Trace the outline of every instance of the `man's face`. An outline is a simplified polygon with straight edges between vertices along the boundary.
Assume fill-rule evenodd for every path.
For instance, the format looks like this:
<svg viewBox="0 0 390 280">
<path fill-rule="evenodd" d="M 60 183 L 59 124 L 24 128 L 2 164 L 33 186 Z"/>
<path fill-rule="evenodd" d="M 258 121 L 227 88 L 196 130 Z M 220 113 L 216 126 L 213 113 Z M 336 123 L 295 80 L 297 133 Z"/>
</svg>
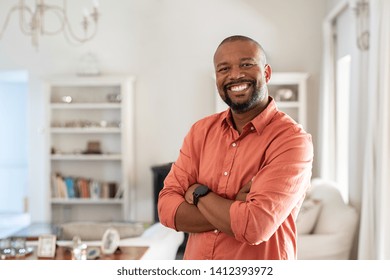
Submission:
<svg viewBox="0 0 390 280">
<path fill-rule="evenodd" d="M 238 41 L 227 42 L 220 46 L 217 50 L 214 57 L 214 63 L 216 74 L 216 82 L 219 93 L 221 97 L 232 110 L 237 113 L 243 113 L 248 111 L 257 105 L 262 102 L 267 102 L 266 94 L 267 92 L 264 68 L 261 62 L 261 51 L 254 42 L 237 40 Z"/>
</svg>

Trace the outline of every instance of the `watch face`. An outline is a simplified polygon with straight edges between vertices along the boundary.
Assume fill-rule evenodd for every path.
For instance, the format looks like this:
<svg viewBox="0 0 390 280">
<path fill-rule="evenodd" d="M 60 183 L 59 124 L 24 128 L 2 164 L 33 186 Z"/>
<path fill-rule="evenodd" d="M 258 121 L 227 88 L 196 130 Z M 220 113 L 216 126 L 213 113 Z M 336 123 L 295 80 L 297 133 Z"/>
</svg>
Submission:
<svg viewBox="0 0 390 280">
<path fill-rule="evenodd" d="M 202 196 L 208 193 L 209 192 L 209 188 L 206 186 L 202 185 L 198 187 L 197 187 L 194 192 L 195 192 L 196 195 Z"/>
</svg>

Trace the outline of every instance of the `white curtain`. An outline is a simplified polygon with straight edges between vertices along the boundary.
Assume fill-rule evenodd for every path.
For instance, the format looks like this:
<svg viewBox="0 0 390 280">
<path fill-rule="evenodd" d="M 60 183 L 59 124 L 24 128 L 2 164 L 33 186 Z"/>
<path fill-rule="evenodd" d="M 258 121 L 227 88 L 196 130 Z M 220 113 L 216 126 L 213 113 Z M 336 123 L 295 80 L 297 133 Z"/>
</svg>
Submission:
<svg viewBox="0 0 390 280">
<path fill-rule="evenodd" d="M 324 41 L 323 60 L 321 94 L 319 118 L 319 143 L 318 156 L 320 160 L 320 167 L 319 174 L 321 178 L 335 181 L 336 177 L 336 168 L 335 164 L 336 158 L 336 137 L 335 130 L 336 130 L 335 121 L 335 45 L 333 33 L 333 21 L 336 16 L 349 6 L 346 4 L 341 3 L 340 7 L 336 7 L 334 12 L 331 12 L 325 20 L 323 26 L 323 37 Z"/>
<path fill-rule="evenodd" d="M 369 91 L 367 93 L 368 128 L 366 132 L 366 138 L 362 196 L 361 217 L 359 237 L 358 259 L 390 259 L 390 117 L 389 113 L 390 109 L 390 0 L 370 0 L 370 43 L 368 69 L 367 75 Z"/>
<path fill-rule="evenodd" d="M 323 66 L 323 75 L 322 79 L 323 85 L 322 87 L 323 91 L 321 95 L 320 118 L 320 142 L 319 157 L 321 161 L 320 177 L 324 179 L 335 180 L 335 166 L 334 164 L 336 156 L 335 151 L 335 118 L 334 120 L 335 112 L 335 102 L 334 98 L 335 94 L 334 67 L 334 43 L 332 39 L 332 27 L 328 24 L 324 24 L 323 30 L 324 34 L 324 41 Z"/>
</svg>

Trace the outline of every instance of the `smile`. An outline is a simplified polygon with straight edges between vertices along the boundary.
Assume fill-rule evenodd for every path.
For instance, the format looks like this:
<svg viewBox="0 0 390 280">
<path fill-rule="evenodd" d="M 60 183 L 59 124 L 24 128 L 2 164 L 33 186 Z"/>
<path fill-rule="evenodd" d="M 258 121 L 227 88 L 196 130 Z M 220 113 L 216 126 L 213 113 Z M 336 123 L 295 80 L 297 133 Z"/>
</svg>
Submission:
<svg viewBox="0 0 390 280">
<path fill-rule="evenodd" d="M 229 90 L 236 93 L 239 92 L 247 90 L 251 85 L 251 83 L 247 82 L 242 82 L 240 83 L 236 83 L 232 84 L 232 83 L 225 86 L 225 89 Z"/>
<path fill-rule="evenodd" d="M 230 89 L 231 91 L 236 92 L 242 91 L 247 89 L 250 86 L 247 84 L 244 84 L 240 85 L 232 86 Z"/>
</svg>

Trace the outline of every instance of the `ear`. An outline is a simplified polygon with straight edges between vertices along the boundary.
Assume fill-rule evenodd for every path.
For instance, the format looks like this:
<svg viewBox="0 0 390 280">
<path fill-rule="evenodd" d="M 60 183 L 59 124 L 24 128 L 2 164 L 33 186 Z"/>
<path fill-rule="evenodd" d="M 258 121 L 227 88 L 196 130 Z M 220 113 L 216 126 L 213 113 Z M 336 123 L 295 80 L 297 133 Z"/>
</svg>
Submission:
<svg viewBox="0 0 390 280">
<path fill-rule="evenodd" d="M 264 74 L 266 82 L 267 84 L 271 78 L 272 74 L 272 70 L 269 64 L 266 64 L 264 67 Z"/>
</svg>

